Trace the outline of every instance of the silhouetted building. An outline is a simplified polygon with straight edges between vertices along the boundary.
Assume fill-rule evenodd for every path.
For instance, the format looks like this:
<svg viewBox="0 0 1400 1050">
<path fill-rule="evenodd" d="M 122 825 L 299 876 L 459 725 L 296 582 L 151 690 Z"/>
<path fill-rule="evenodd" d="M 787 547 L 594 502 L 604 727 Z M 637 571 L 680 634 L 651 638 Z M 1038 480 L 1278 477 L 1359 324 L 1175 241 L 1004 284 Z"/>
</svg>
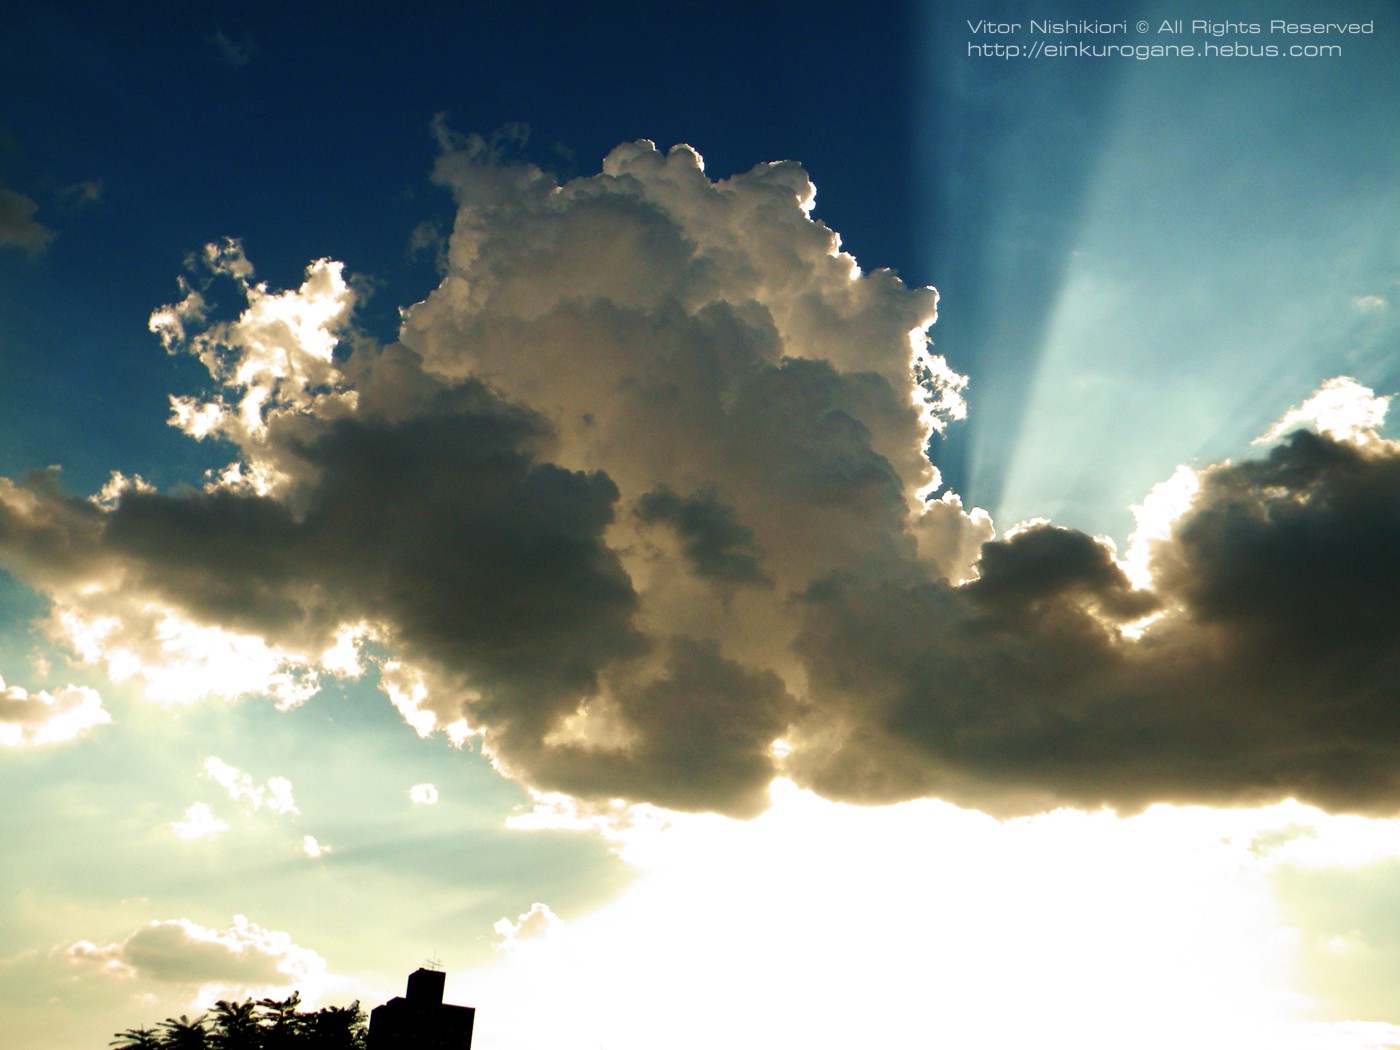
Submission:
<svg viewBox="0 0 1400 1050">
<path fill-rule="evenodd" d="M 445 972 L 421 967 L 408 976 L 406 997 L 396 997 L 371 1011 L 368 1044 L 369 1050 L 470 1050 L 474 1020 L 474 1008 L 443 1003 Z"/>
</svg>

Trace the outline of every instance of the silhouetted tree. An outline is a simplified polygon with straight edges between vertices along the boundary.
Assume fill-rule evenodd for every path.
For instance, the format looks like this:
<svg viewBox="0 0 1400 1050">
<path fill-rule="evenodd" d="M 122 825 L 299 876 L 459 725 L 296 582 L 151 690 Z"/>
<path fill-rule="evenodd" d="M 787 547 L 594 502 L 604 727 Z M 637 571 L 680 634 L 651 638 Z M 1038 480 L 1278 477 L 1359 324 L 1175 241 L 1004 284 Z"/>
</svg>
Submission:
<svg viewBox="0 0 1400 1050">
<path fill-rule="evenodd" d="M 365 1027 L 366 1017 L 357 999 L 348 1007 L 324 1007 L 309 1018 L 305 1045 L 319 1050 L 361 1050 L 366 1046 Z"/>
<path fill-rule="evenodd" d="M 108 1044 L 116 1050 L 162 1050 L 162 1041 L 158 1033 L 154 1029 L 140 1028 L 131 1028 L 116 1034 L 116 1038 Z"/>
<path fill-rule="evenodd" d="M 253 1002 L 249 999 L 237 1004 L 221 999 L 215 1005 L 213 1012 L 213 1027 L 209 1040 L 210 1045 L 221 1050 L 261 1050 L 261 1034 Z"/>
<path fill-rule="evenodd" d="M 160 1028 L 164 1030 L 160 1045 L 167 1050 L 206 1050 L 209 1045 L 205 1014 L 191 1022 L 183 1013 L 179 1018 L 169 1018 L 161 1023 Z"/>
<path fill-rule="evenodd" d="M 300 1045 L 300 1038 L 305 1028 L 305 1016 L 296 1010 L 300 1003 L 299 991 L 294 993 L 283 1001 L 266 998 L 258 1001 L 259 1026 L 262 1031 L 262 1047 L 266 1050 L 287 1050 Z"/>
<path fill-rule="evenodd" d="M 300 1011 L 299 992 L 285 999 L 235 1002 L 220 1000 L 209 1015 L 190 1021 L 185 1015 L 164 1020 L 156 1030 L 142 1028 L 120 1031 L 110 1045 L 116 1050 L 365 1050 L 367 1043 L 366 1016 L 357 1000 L 347 1007 L 327 1006 L 315 1011 Z"/>
</svg>

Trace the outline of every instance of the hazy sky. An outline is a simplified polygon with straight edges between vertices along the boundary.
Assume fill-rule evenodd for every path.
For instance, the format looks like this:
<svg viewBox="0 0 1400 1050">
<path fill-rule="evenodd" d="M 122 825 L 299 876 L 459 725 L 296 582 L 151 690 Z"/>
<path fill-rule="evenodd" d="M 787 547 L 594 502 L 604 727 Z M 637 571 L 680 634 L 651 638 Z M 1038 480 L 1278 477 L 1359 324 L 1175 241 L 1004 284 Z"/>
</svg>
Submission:
<svg viewBox="0 0 1400 1050">
<path fill-rule="evenodd" d="M 448 969 L 448 1000 L 478 1007 L 478 1050 L 734 1046 L 1400 1048 L 1400 449 L 1384 417 L 1400 381 L 1400 22 L 1391 3 L 1328 4 L 1326 34 L 1272 26 L 1322 18 L 1306 3 L 1066 3 L 1053 10 L 1023 4 L 757 4 L 431 5 L 390 13 L 325 5 L 161 8 L 130 17 L 106 5 L 38 5 L 10 14 L 0 47 L 0 902 L 0 1044 L 73 1050 L 221 999 L 301 992 L 310 1003 L 383 1002 L 430 956 Z M 1080 46 L 1191 46 L 1195 55 L 1063 53 Z"/>
</svg>

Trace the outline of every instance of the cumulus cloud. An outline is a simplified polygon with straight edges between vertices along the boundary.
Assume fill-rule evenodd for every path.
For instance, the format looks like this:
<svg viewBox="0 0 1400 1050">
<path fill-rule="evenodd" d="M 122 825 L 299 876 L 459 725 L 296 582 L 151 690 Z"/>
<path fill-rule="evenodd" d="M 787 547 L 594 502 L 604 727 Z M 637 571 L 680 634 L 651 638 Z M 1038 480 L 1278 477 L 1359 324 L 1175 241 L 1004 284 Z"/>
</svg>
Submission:
<svg viewBox="0 0 1400 1050">
<path fill-rule="evenodd" d="M 316 837 L 308 834 L 303 837 L 301 850 L 309 859 L 320 860 L 334 851 L 331 847 L 318 841 Z"/>
<path fill-rule="evenodd" d="M 523 942 L 542 939 L 563 926 L 563 922 L 547 905 L 535 901 L 527 912 L 523 913 L 514 921 L 505 916 L 492 925 L 499 939 L 495 946 L 497 950 L 508 951 L 518 947 Z"/>
<path fill-rule="evenodd" d="M 175 821 L 171 824 L 172 829 L 178 837 L 187 841 L 195 841 L 200 839 L 209 838 L 228 830 L 229 826 L 226 822 L 215 817 L 208 803 L 195 802 L 186 809 L 183 820 Z"/>
<path fill-rule="evenodd" d="M 8 686 L 0 677 L 0 746 L 17 747 L 58 743 L 72 740 L 96 726 L 111 723 L 111 717 L 103 706 L 100 695 L 91 688 L 71 685 L 51 693 L 47 691 L 32 694 L 19 686 Z"/>
<path fill-rule="evenodd" d="M 0 484 L 0 564 L 51 596 L 47 629 L 81 656 L 168 698 L 270 691 L 285 707 L 312 695 L 322 674 L 372 673 L 417 732 L 478 739 L 497 767 L 541 793 L 753 815 L 780 771 L 831 796 L 870 803 L 933 794 L 991 810 L 1300 797 L 1341 808 L 1395 808 L 1396 554 L 1400 452 L 1375 434 L 1386 402 L 1358 386 L 1331 386 L 1293 413 L 1263 457 L 1191 470 L 1146 502 L 1126 561 L 1104 540 L 1039 521 L 996 539 L 988 516 L 944 491 L 925 453 L 930 437 L 964 411 L 960 378 L 927 342 L 937 297 L 883 269 L 865 273 L 812 214 L 814 188 L 799 165 L 782 161 L 716 182 L 690 147 L 619 146 L 596 175 L 562 183 L 531 165 L 501 163 L 490 143 L 446 133 L 436 174 L 459 204 L 440 286 L 404 314 L 398 341 L 382 347 L 354 329 L 355 288 L 335 261 L 314 261 L 297 289 L 270 290 L 235 241 L 209 246 L 150 325 L 170 352 L 196 355 L 211 376 L 206 391 L 172 397 L 172 423 L 193 439 L 221 441 L 234 457 L 199 489 L 164 493 L 118 476 L 98 500 L 66 494 L 52 471 Z"/>
<path fill-rule="evenodd" d="M 421 783 L 411 787 L 408 792 L 411 803 L 425 805 L 435 805 L 439 799 L 438 789 L 432 783 Z"/>
<path fill-rule="evenodd" d="M 238 997 L 268 994 L 280 989 L 317 987 L 325 977 L 326 963 L 315 951 L 296 945 L 287 933 L 266 929 L 238 914 L 230 926 L 222 930 L 208 928 L 187 919 L 152 921 L 121 940 L 101 945 L 85 939 L 55 950 L 74 965 L 113 977 L 213 987 Z"/>
<path fill-rule="evenodd" d="M 1391 539 L 1400 525 L 1400 448 L 1375 438 L 1360 445 L 1299 430 L 1264 457 L 1199 470 L 1195 495 L 1164 537 L 1150 543 L 1151 590 L 1129 590 L 1105 546 L 1092 558 L 1088 538 L 1043 526 L 984 547 L 979 579 L 953 595 L 936 587 L 838 588 L 809 595 L 809 635 L 804 641 L 820 697 L 808 733 L 826 746 L 798 749 L 811 781 L 844 798 L 901 797 L 926 791 L 983 805 L 1001 795 L 1012 809 L 1057 803 L 1138 807 L 1156 799 L 1255 802 L 1296 795 L 1332 808 L 1392 812 L 1397 805 L 1395 695 L 1400 613 L 1391 593 L 1400 567 Z M 1156 614 L 1137 639 L 1117 628 L 1143 614 Z M 829 712 L 844 709 L 847 729 L 833 730 Z"/>
</svg>

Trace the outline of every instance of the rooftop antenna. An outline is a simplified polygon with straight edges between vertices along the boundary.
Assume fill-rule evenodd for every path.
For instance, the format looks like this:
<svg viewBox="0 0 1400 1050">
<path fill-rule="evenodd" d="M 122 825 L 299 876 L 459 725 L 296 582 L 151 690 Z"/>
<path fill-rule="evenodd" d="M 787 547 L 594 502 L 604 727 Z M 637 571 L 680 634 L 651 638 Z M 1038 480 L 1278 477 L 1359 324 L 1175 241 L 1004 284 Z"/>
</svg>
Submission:
<svg viewBox="0 0 1400 1050">
<path fill-rule="evenodd" d="M 433 955 L 428 959 L 424 963 L 425 968 L 435 971 L 442 971 L 443 968 L 441 960 L 437 958 L 436 951 L 434 951 Z"/>
</svg>

